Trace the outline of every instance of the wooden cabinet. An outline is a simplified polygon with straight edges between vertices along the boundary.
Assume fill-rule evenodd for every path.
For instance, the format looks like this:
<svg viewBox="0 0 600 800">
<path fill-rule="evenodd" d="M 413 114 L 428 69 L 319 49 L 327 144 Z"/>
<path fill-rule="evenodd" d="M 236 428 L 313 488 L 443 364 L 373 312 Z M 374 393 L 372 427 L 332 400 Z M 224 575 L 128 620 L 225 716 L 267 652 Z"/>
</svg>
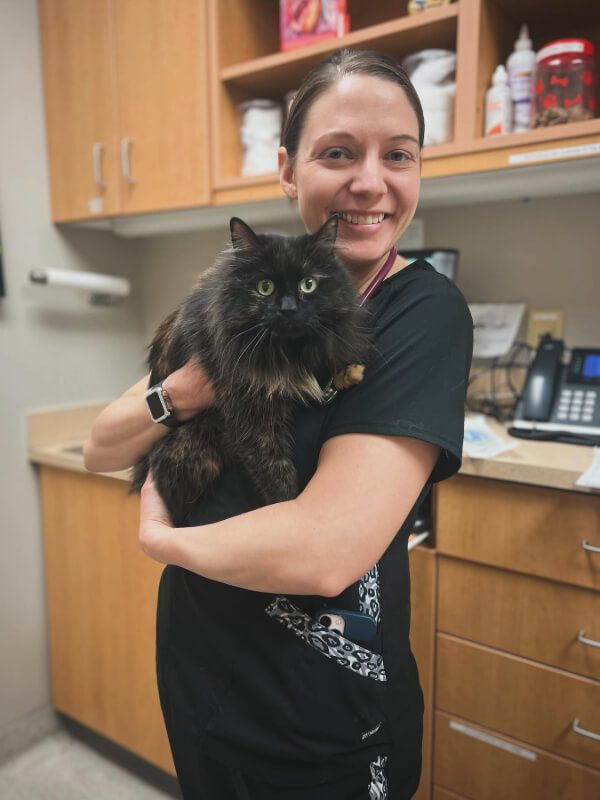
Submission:
<svg viewBox="0 0 600 800">
<path fill-rule="evenodd" d="M 342 46 L 383 50 L 400 59 L 423 48 L 445 48 L 457 51 L 457 85 L 454 136 L 450 143 L 424 148 L 423 177 L 428 178 L 500 169 L 576 156 L 593 157 L 600 142 L 600 119 L 493 137 L 483 137 L 485 94 L 497 63 L 504 63 L 512 50 L 521 24 L 527 21 L 535 49 L 553 39 L 571 36 L 586 36 L 600 49 L 600 6 L 587 0 L 573 0 L 568 5 L 560 0 L 464 0 L 409 17 L 406 0 L 382 0 L 376 3 L 348 0 L 352 31 L 346 36 L 285 53 L 278 52 L 278 3 L 261 0 L 209 0 L 211 55 L 211 106 L 213 203 L 281 196 L 275 174 L 242 178 L 238 104 L 253 97 L 266 97 L 282 102 L 286 93 L 296 88 L 307 71 L 324 56 Z M 593 145 L 590 149 L 561 153 L 561 148 Z"/>
<path fill-rule="evenodd" d="M 436 551 L 422 545 L 412 550 L 409 555 L 411 588 L 411 647 L 418 667 L 421 686 L 423 691 L 425 708 L 423 727 L 422 769 L 420 785 L 413 800 L 430 800 L 431 782 L 434 696 L 434 669 L 436 590 Z"/>
<path fill-rule="evenodd" d="M 44 71 L 47 131 L 53 218 L 55 222 L 198 206 L 210 203 L 208 127 L 207 37 L 206 0 L 87 0 L 40 0 L 40 16 Z"/>
<path fill-rule="evenodd" d="M 600 794 L 600 555 L 581 545 L 600 545 L 600 500 L 597 496 L 460 476 L 437 487 L 435 508 L 438 573 L 435 704 L 434 782 L 440 791 L 475 800 L 559 800 L 587 800 Z"/>
<path fill-rule="evenodd" d="M 109 2 L 81 2 L 77 0 L 44 0 L 39 3 L 43 50 L 46 122 L 52 210 L 54 221 L 82 218 L 93 215 L 94 208 L 107 215 L 119 213 L 120 204 L 117 114 L 113 99 L 113 71 L 112 22 Z"/>
<path fill-rule="evenodd" d="M 163 566 L 144 556 L 138 543 L 139 497 L 127 495 L 129 484 L 123 481 L 44 466 L 40 468 L 44 524 L 44 537 L 51 662 L 53 704 L 57 709 L 174 775 L 174 768 L 160 708 L 155 679 L 155 619 L 157 586 Z"/>
<path fill-rule="evenodd" d="M 424 149 L 423 175 L 425 179 L 578 159 L 599 159 L 600 118 L 501 136 L 483 137 L 485 95 L 495 66 L 508 58 L 523 21 L 528 23 L 535 49 L 555 38 L 584 35 L 600 49 L 600 5 L 586 0 L 525 0 L 463 0 L 411 16 L 407 12 L 408 0 L 348 1 L 352 29 L 349 35 L 284 53 L 279 52 L 279 3 L 271 0 L 40 0 L 40 9 L 53 218 L 58 222 L 282 197 L 275 173 L 241 178 L 240 102 L 262 96 L 282 102 L 286 93 L 296 88 L 308 70 L 327 54 L 343 46 L 384 50 L 399 59 L 425 48 L 448 48 L 457 52 L 457 87 L 453 141 Z"/>
</svg>

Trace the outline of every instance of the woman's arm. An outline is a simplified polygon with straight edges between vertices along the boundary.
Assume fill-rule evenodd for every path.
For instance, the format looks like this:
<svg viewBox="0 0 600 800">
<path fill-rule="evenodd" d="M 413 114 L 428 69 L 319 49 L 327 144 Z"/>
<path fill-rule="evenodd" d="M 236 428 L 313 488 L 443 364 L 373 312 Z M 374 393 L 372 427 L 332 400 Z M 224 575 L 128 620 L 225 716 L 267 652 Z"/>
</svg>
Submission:
<svg viewBox="0 0 600 800">
<path fill-rule="evenodd" d="M 152 445 L 170 431 L 166 426 L 154 423 L 150 418 L 143 394 L 148 390 L 148 374 L 103 410 L 95 421 L 84 445 L 84 462 L 86 469 L 95 472 L 109 472 L 130 468 L 151 449 Z M 183 421 L 190 419 L 213 402 L 212 387 L 200 365 L 194 361 L 189 361 L 186 365 L 168 376 L 163 383 L 172 402 L 176 419 Z"/>
<path fill-rule="evenodd" d="M 172 529 L 163 505 L 151 481 L 142 488 L 140 543 L 146 553 L 160 562 L 178 565 L 211 579 L 251 590 L 287 594 L 305 594 L 335 597 L 366 573 L 380 558 L 406 519 L 433 469 L 439 453 L 437 446 L 412 438 L 358 434 L 346 434 L 330 438 L 321 449 L 318 467 L 312 479 L 297 499 L 264 507 L 220 522 L 197 527 Z"/>
</svg>

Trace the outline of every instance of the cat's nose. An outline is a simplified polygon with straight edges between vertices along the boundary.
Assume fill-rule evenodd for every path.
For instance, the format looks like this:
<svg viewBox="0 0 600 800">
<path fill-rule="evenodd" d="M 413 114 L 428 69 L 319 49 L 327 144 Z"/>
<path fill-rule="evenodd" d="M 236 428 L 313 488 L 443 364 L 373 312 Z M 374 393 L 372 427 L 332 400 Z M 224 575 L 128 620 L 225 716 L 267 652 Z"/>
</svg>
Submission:
<svg viewBox="0 0 600 800">
<path fill-rule="evenodd" d="M 291 313 L 297 311 L 297 304 L 296 300 L 293 296 L 287 295 L 282 298 L 281 303 L 281 311 L 287 313 Z"/>
</svg>

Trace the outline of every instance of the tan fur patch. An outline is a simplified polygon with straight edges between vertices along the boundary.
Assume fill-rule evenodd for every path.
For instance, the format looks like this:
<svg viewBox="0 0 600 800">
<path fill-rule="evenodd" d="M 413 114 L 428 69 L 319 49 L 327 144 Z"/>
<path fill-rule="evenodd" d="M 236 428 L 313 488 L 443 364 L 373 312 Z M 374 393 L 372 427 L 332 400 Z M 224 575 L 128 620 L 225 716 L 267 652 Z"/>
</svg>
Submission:
<svg viewBox="0 0 600 800">
<path fill-rule="evenodd" d="M 334 387 L 339 390 L 346 389 L 361 382 L 363 380 L 365 368 L 364 365 L 355 364 L 351 364 L 335 375 L 333 382 Z"/>
</svg>

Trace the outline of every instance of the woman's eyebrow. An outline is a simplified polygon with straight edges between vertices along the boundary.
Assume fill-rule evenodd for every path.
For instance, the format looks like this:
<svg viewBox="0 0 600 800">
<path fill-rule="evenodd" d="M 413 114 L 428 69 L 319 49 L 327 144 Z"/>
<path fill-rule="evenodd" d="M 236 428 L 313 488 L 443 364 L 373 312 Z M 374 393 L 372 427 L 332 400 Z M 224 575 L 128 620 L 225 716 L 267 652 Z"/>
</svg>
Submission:
<svg viewBox="0 0 600 800">
<path fill-rule="evenodd" d="M 332 130 L 322 135 L 316 139 L 314 144 L 317 145 L 323 140 L 333 137 L 337 139 L 345 139 L 355 141 L 357 138 L 347 131 L 339 130 Z M 419 146 L 419 142 L 417 138 L 408 134 L 397 134 L 399 135 L 390 136 L 387 140 L 391 142 L 408 140 L 413 142 Z"/>
</svg>

